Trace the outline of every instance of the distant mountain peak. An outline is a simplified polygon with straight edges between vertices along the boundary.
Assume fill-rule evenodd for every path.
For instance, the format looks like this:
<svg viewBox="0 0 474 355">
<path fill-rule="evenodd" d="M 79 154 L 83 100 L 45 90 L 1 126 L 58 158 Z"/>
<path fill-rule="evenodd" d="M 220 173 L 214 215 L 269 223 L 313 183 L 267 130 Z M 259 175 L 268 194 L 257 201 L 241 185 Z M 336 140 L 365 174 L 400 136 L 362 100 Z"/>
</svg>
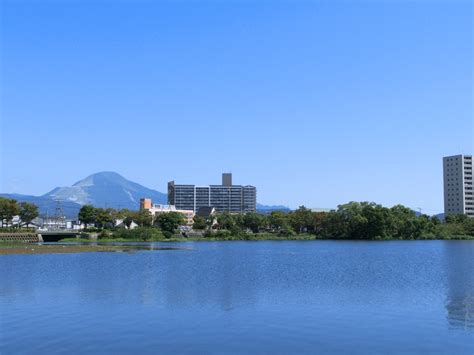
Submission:
<svg viewBox="0 0 474 355">
<path fill-rule="evenodd" d="M 58 187 L 42 196 L 45 197 L 65 201 L 75 202 L 80 205 L 91 204 L 97 207 L 128 208 L 134 210 L 139 209 L 139 200 L 146 197 L 151 199 L 157 203 L 166 203 L 167 199 L 166 194 L 150 189 L 139 184 L 128 180 L 120 174 L 110 171 L 104 171 L 92 174 L 70 186 Z"/>
<path fill-rule="evenodd" d="M 104 171 L 102 172 L 94 173 L 79 181 L 72 185 L 75 186 L 85 187 L 88 186 L 93 186 L 95 182 L 103 182 L 108 181 L 114 183 L 121 183 L 125 184 L 129 181 L 121 175 L 115 172 L 111 171 Z"/>
</svg>

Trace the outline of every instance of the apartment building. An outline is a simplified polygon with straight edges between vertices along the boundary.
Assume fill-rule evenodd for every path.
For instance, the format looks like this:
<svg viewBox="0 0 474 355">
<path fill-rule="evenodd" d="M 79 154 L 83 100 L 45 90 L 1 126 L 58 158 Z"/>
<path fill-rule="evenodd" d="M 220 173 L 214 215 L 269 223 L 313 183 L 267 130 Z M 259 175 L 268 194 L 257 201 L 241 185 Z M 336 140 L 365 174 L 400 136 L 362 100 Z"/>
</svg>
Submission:
<svg viewBox="0 0 474 355">
<path fill-rule="evenodd" d="M 465 214 L 470 217 L 474 217 L 474 203 L 473 180 L 473 160 L 472 155 L 456 155 L 443 158 L 444 199 L 444 207 L 445 215 L 454 214 Z"/>
<path fill-rule="evenodd" d="M 216 185 L 201 186 L 191 185 L 183 185 L 177 184 L 173 181 L 168 183 L 168 203 L 175 206 L 179 209 L 193 210 L 196 214 L 201 207 L 213 207 L 219 212 L 244 213 L 256 211 L 256 187 L 248 185 L 246 186 L 232 184 L 232 174 L 225 172 L 222 176 L 222 185 Z"/>
</svg>

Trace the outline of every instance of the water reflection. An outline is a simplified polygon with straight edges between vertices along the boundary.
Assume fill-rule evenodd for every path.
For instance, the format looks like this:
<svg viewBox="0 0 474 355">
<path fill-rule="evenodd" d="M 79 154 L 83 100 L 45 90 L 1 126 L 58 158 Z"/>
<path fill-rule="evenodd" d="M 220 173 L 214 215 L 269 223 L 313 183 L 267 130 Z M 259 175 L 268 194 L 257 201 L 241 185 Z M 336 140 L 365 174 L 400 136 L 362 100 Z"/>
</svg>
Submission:
<svg viewBox="0 0 474 355">
<path fill-rule="evenodd" d="M 448 289 L 446 302 L 447 318 L 450 326 L 458 328 L 474 328 L 474 242 L 470 241 L 455 241 L 445 243 L 445 249 L 447 277 L 447 285 Z"/>
<path fill-rule="evenodd" d="M 163 254 L 164 261 L 161 265 L 159 286 L 164 295 L 165 306 L 169 308 L 193 307 L 197 305 L 209 307 L 219 307 L 222 311 L 231 310 L 242 305 L 250 305 L 256 302 L 256 288 L 255 281 L 258 271 L 256 267 L 255 254 L 246 255 L 246 264 L 242 263 L 242 257 L 231 248 L 220 246 L 218 254 L 211 250 L 201 250 L 190 258 L 177 258 L 171 253 Z M 246 277 L 235 277 L 243 273 Z"/>
<path fill-rule="evenodd" d="M 105 304 L 109 303 L 154 305 L 170 311 L 197 307 L 218 308 L 225 311 L 231 310 L 244 305 L 249 306 L 255 303 L 258 285 L 256 281 L 261 276 L 255 254 L 249 253 L 245 258 L 245 263 L 242 263 L 242 255 L 229 248 L 220 246 L 218 253 L 213 248 L 197 251 L 190 247 L 177 250 L 171 247 L 150 253 L 122 254 L 112 253 L 71 255 L 67 258 L 63 257 L 59 265 L 55 255 L 45 255 L 37 259 L 34 265 L 27 269 L 41 280 L 42 269 L 51 271 L 51 267 L 61 267 L 55 275 L 56 279 L 64 278 L 62 286 L 67 288 L 71 297 L 84 304 L 96 303 Z M 160 247 L 156 245 L 142 246 L 151 250 Z M 30 280 L 29 290 L 35 289 Z M 236 275 L 245 275 L 245 277 L 236 277 Z"/>
<path fill-rule="evenodd" d="M 0 321 L 1 353 L 35 353 L 60 352 L 77 353 L 77 349 L 93 353 L 156 352 L 156 348 L 165 353 L 315 353 L 346 353 L 348 348 L 355 353 L 419 353 L 474 354 L 474 274 L 474 242 L 336 242 L 322 241 L 318 242 L 249 242 L 165 244 L 144 244 L 144 248 L 169 247 L 185 247 L 192 250 L 160 250 L 125 253 L 92 253 L 25 255 L 7 255 L 0 258 Z"/>
</svg>

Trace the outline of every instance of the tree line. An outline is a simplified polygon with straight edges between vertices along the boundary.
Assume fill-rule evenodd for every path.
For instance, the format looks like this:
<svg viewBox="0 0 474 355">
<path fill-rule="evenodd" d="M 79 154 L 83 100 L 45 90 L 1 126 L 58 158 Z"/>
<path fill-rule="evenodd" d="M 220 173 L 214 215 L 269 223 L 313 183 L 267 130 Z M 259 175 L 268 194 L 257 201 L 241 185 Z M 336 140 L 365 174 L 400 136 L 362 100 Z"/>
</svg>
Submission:
<svg viewBox="0 0 474 355">
<path fill-rule="evenodd" d="M 154 216 L 147 210 L 132 211 L 127 209 L 122 209 L 118 210 L 110 208 L 98 208 L 91 205 L 84 205 L 80 210 L 78 214 L 78 220 L 85 225 L 86 228 L 91 225 L 102 230 L 107 229 L 114 229 L 116 220 L 122 220 L 125 228 L 130 230 L 132 223 L 136 223 L 141 229 L 139 231 L 127 233 L 115 233 L 121 237 L 125 237 L 129 236 L 133 238 L 140 233 L 144 233 L 145 228 L 158 228 L 165 237 L 169 238 L 179 229 L 177 228 L 185 223 L 185 219 L 182 214 L 175 212 L 164 213 Z M 148 232 L 140 235 L 138 239 L 144 239 L 144 235 L 156 235 L 156 233 Z"/>
<path fill-rule="evenodd" d="M 0 197 L 0 217 L 1 227 L 8 227 L 12 226 L 14 217 L 19 215 L 21 223 L 15 226 L 19 228 L 23 226 L 29 227 L 32 221 L 39 216 L 38 206 L 34 204 L 26 202 L 18 202 L 17 200 Z"/>
<path fill-rule="evenodd" d="M 289 213 L 275 211 L 268 215 L 256 213 L 239 214 L 221 213 L 206 218 L 199 216 L 194 217 L 193 230 L 202 231 L 204 236 L 220 236 L 237 237 L 250 234 L 268 233 L 283 237 L 307 234 L 322 238 L 341 239 L 417 239 L 429 237 L 446 238 L 457 236 L 474 236 L 474 219 L 463 215 L 447 215 L 443 224 L 438 218 L 421 214 L 417 215 L 413 210 L 401 205 L 388 208 L 372 202 L 349 202 L 330 212 L 314 212 L 303 206 Z M 141 228 L 156 228 L 166 237 L 171 237 L 185 221 L 183 214 L 174 212 L 164 213 L 153 216 L 148 210 L 133 211 L 126 209 L 98 208 L 86 204 L 79 210 L 78 219 L 87 226 L 93 225 L 100 229 L 114 229 L 116 220 L 121 219 L 128 230 L 134 221 Z M 16 227 L 29 226 L 33 220 L 39 216 L 38 205 L 26 202 L 19 202 L 14 199 L 0 197 L 0 222 L 2 227 L 12 226 L 14 216 L 19 216 L 21 221 Z"/>
<path fill-rule="evenodd" d="M 422 214 L 418 215 L 412 210 L 402 205 L 397 205 L 390 208 L 371 202 L 350 202 L 339 206 L 336 210 L 329 212 L 314 212 L 303 206 L 294 211 L 287 213 L 279 211 L 275 211 L 270 214 L 248 213 L 242 214 L 221 213 L 207 217 L 194 216 L 193 230 L 198 231 L 205 237 L 246 239 L 250 235 L 270 234 L 281 238 L 304 235 L 314 236 L 315 238 L 372 240 L 383 239 L 402 239 L 447 238 L 463 236 L 474 236 L 474 220 L 464 215 L 447 216 L 444 224 L 436 217 L 431 217 Z M 122 219 L 126 228 L 130 228 L 132 221 L 136 223 L 143 228 L 159 229 L 165 237 L 170 237 L 177 232 L 179 226 L 185 223 L 184 216 L 176 212 L 164 213 L 153 216 L 146 210 L 139 211 L 103 209 L 87 205 L 81 208 L 78 218 L 83 223 L 87 225 L 93 224 L 100 229 L 113 228 L 116 219 Z"/>
<path fill-rule="evenodd" d="M 394 239 L 445 238 L 459 236 L 474 236 L 474 219 L 469 218 L 465 215 L 447 216 L 446 223 L 442 223 L 437 217 L 431 217 L 423 214 L 417 215 L 413 210 L 401 205 L 388 208 L 372 202 L 350 202 L 338 206 L 337 210 L 329 212 L 314 212 L 303 206 L 294 211 L 287 213 L 275 211 L 268 215 L 253 213 L 242 215 L 234 215 L 226 213 L 217 215 L 213 224 L 213 229 L 228 231 L 232 234 L 238 234 L 244 232 L 265 232 L 285 236 L 308 234 L 321 238 L 336 239 L 357 239 L 361 240 Z M 209 219 L 205 220 L 198 216 L 195 220 L 195 228 L 209 229 Z"/>
</svg>

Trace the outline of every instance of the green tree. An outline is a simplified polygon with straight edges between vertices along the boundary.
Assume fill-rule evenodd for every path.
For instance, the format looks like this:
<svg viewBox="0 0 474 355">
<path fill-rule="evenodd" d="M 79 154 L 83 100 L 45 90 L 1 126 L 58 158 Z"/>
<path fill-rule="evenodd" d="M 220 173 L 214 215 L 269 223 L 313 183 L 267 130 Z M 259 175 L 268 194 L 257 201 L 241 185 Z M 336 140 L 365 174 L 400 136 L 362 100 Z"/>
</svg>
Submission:
<svg viewBox="0 0 474 355">
<path fill-rule="evenodd" d="M 283 212 L 279 211 L 272 211 L 269 217 L 269 221 L 270 227 L 274 230 L 278 230 L 287 222 L 286 220 L 286 216 Z"/>
<path fill-rule="evenodd" d="M 85 225 L 87 227 L 88 224 L 95 224 L 97 220 L 97 216 L 98 210 L 94 207 L 91 205 L 86 205 L 82 206 L 79 212 L 78 217 L 79 221 Z"/>
<path fill-rule="evenodd" d="M 328 214 L 327 212 L 316 212 L 312 213 L 312 229 L 314 233 L 318 235 L 322 233 L 324 226 L 324 224 Z"/>
<path fill-rule="evenodd" d="M 437 225 L 441 224 L 441 220 L 436 216 L 432 216 L 431 218 L 431 222 L 435 225 Z"/>
<path fill-rule="evenodd" d="M 391 237 L 391 225 L 390 210 L 378 204 L 367 202 L 361 203 L 362 209 L 362 213 L 363 217 L 367 220 L 363 234 L 359 236 L 359 239 L 387 238 Z"/>
<path fill-rule="evenodd" d="M 198 230 L 202 230 L 206 229 L 207 225 L 206 222 L 206 218 L 205 218 L 201 216 L 195 215 L 193 219 L 193 229 Z"/>
<path fill-rule="evenodd" d="M 333 238 L 348 238 L 348 224 L 343 215 L 335 211 L 331 211 L 324 218 L 320 234 L 324 237 Z"/>
<path fill-rule="evenodd" d="M 113 225 L 114 219 L 112 215 L 112 210 L 108 209 L 105 209 L 100 208 L 96 209 L 96 222 L 99 228 L 104 229 L 102 228 L 114 226 Z"/>
<path fill-rule="evenodd" d="M 435 226 L 435 232 L 445 237 L 460 236 L 474 236 L 474 219 L 470 218 L 466 215 L 459 214 L 457 215 L 447 215 L 445 218 L 445 223 Z"/>
<path fill-rule="evenodd" d="M 133 239 L 139 239 L 144 241 L 151 240 L 157 240 L 162 239 L 163 235 L 158 228 L 150 227 L 138 227 L 132 230 L 128 229 L 120 229 L 116 230 L 113 234 L 114 238 Z"/>
<path fill-rule="evenodd" d="M 250 213 L 246 213 L 243 217 L 243 223 L 244 227 L 249 229 L 254 233 L 258 233 L 260 229 L 261 228 L 265 227 L 266 223 L 266 219 L 263 215 L 253 212 L 248 212 Z"/>
<path fill-rule="evenodd" d="M 459 223 L 459 224 L 463 223 L 469 218 L 467 215 L 463 214 L 450 214 L 446 216 L 445 217 L 445 221 L 447 224 L 454 223 Z"/>
<path fill-rule="evenodd" d="M 115 217 L 118 219 L 123 219 L 130 215 L 131 211 L 129 209 L 125 208 L 123 209 L 117 210 L 116 213 Z"/>
<path fill-rule="evenodd" d="M 38 210 L 38 206 L 34 204 L 26 202 L 22 202 L 21 204 L 20 202 L 20 208 L 19 215 L 22 222 L 22 223 L 26 224 L 27 228 L 29 225 L 39 214 Z"/>
<path fill-rule="evenodd" d="M 288 219 L 289 223 L 293 229 L 298 233 L 307 232 L 312 232 L 313 223 L 312 222 L 313 218 L 311 210 L 301 205 L 298 209 L 292 212 L 288 215 Z"/>
<path fill-rule="evenodd" d="M 345 237 L 355 239 L 364 239 L 364 237 L 368 222 L 367 218 L 362 214 L 362 207 L 360 203 L 351 201 L 349 203 L 338 206 L 337 212 L 341 217 L 344 226 L 346 231 Z"/>
<path fill-rule="evenodd" d="M 2 198 L 0 196 L 0 220 L 2 224 L 2 228 L 3 227 L 5 223 L 10 224 L 14 216 L 19 215 L 20 211 L 19 205 L 18 204 L 16 200 L 12 199 Z"/>
<path fill-rule="evenodd" d="M 236 222 L 234 216 L 228 212 L 224 212 L 222 213 L 217 215 L 217 220 L 218 228 L 221 229 L 229 230 L 233 230 L 236 225 Z"/>
<path fill-rule="evenodd" d="M 169 238 L 175 233 L 179 226 L 184 224 L 185 222 L 184 216 L 180 213 L 176 212 L 169 212 L 167 213 L 160 213 L 156 218 L 155 222 L 163 232 L 164 236 L 167 238 Z"/>
<path fill-rule="evenodd" d="M 420 223 L 418 223 L 416 213 L 412 210 L 402 205 L 395 205 L 390 209 L 391 221 L 391 234 L 393 238 L 404 239 L 415 239 L 420 233 Z"/>
<path fill-rule="evenodd" d="M 466 235 L 473 236 L 474 238 L 474 218 L 468 218 L 464 221 L 463 225 L 464 229 Z"/>
<path fill-rule="evenodd" d="M 270 227 L 273 231 L 280 232 L 288 231 L 288 230 L 292 228 L 289 226 L 287 214 L 281 211 L 273 211 L 268 218 L 268 222 L 270 226 Z"/>
<path fill-rule="evenodd" d="M 145 227 L 152 226 L 154 220 L 154 216 L 152 216 L 151 212 L 148 210 L 143 209 L 137 212 L 134 212 L 131 216 L 134 221 L 141 227 Z"/>
</svg>

